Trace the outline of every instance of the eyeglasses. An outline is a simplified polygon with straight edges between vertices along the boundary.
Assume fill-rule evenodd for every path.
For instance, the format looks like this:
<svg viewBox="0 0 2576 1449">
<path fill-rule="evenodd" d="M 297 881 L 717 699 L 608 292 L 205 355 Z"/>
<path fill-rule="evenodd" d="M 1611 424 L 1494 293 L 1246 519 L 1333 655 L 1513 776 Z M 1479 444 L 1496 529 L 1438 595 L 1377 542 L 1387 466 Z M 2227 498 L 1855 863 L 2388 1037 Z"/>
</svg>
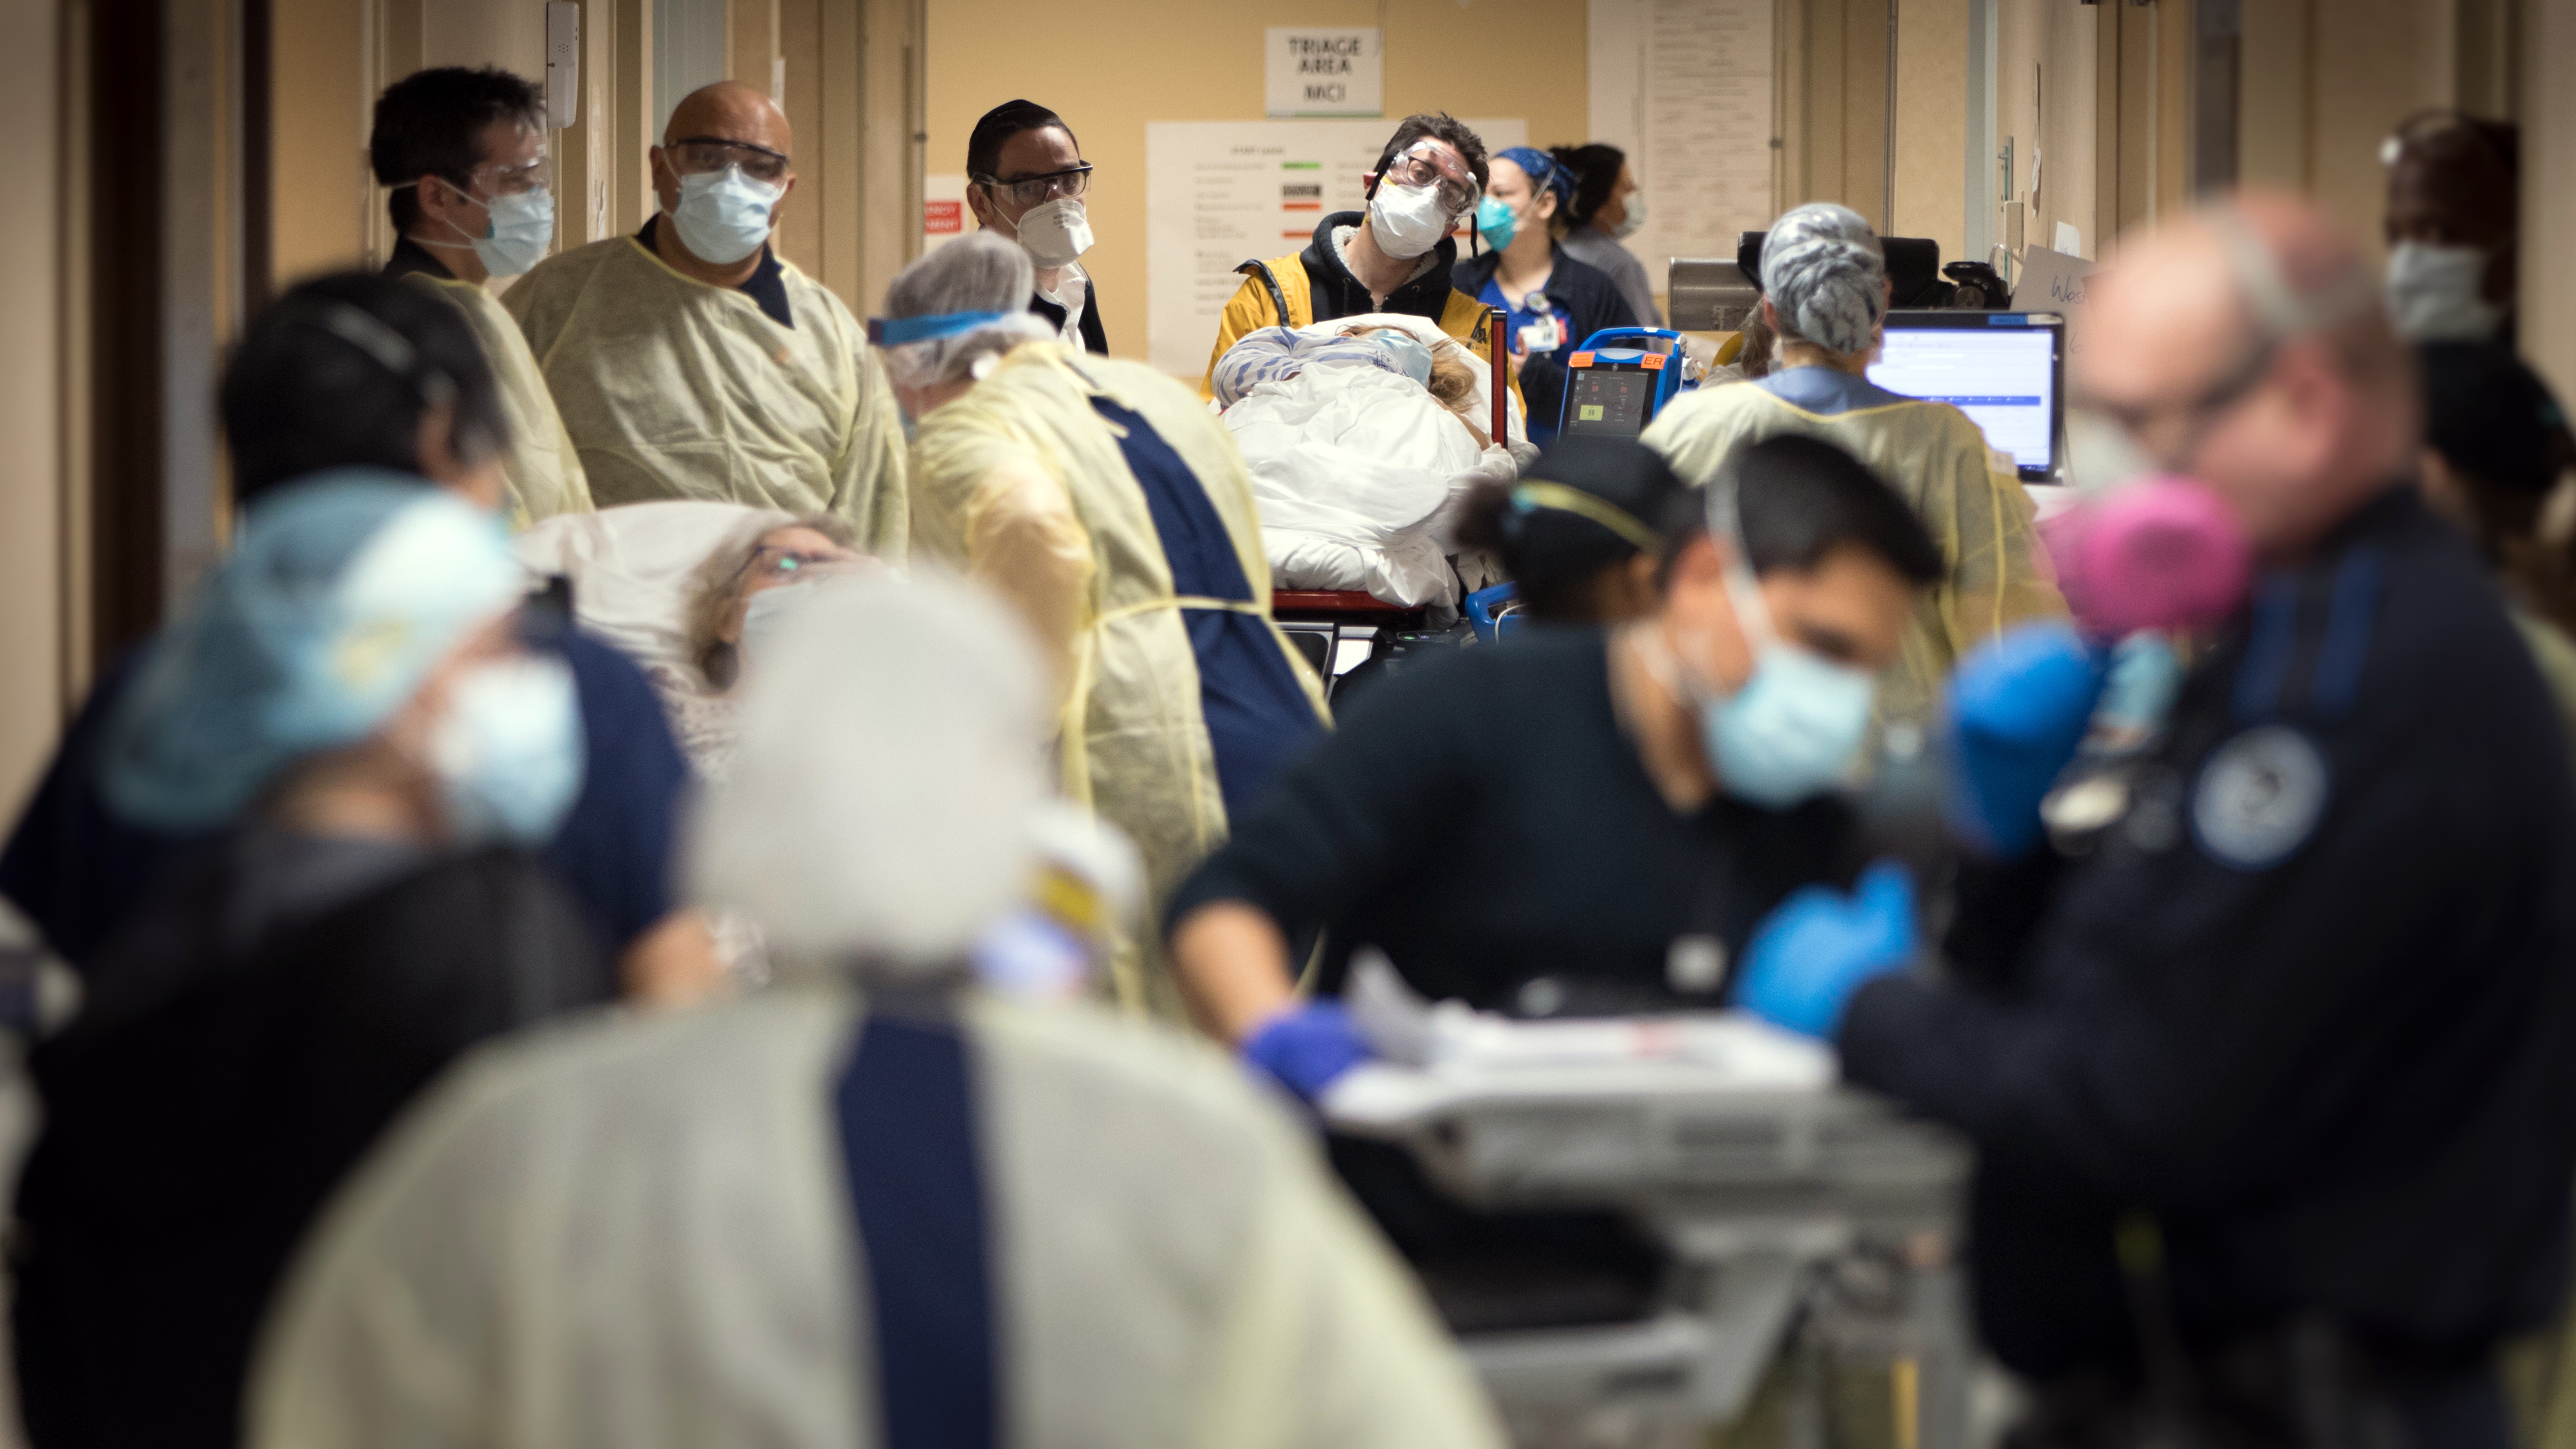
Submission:
<svg viewBox="0 0 2576 1449">
<path fill-rule="evenodd" d="M 737 579 L 748 578 L 755 581 L 784 582 L 843 571 L 858 561 L 858 555 L 843 551 L 817 551 L 767 544 L 756 545 L 735 575 Z"/>
<path fill-rule="evenodd" d="M 1474 209 L 1482 193 L 1470 174 L 1458 168 L 1429 143 L 1418 143 L 1389 163 L 1381 180 L 1411 187 L 1437 187 L 1440 200 L 1454 217 Z"/>
<path fill-rule="evenodd" d="M 734 166 L 755 181 L 774 186 L 786 179 L 793 167 L 790 156 L 750 143 L 711 137 L 691 137 L 673 143 L 663 149 L 678 176 L 720 172 Z"/>
<path fill-rule="evenodd" d="M 2117 404 L 2096 398 L 2082 400 L 2082 410 L 2116 427 L 2152 463 L 2169 471 L 2182 471 L 2224 414 L 2252 394 L 2270 373 L 2278 350 L 2277 344 L 2264 343 L 2252 346 L 2238 364 L 2196 396 L 2173 403 Z"/>
<path fill-rule="evenodd" d="M 1086 194 L 1093 166 L 1086 162 L 1062 171 L 1007 181 L 987 175 L 979 175 L 969 178 L 1000 196 L 1006 196 L 1023 208 L 1033 207 L 1055 198 L 1079 199 Z"/>
</svg>

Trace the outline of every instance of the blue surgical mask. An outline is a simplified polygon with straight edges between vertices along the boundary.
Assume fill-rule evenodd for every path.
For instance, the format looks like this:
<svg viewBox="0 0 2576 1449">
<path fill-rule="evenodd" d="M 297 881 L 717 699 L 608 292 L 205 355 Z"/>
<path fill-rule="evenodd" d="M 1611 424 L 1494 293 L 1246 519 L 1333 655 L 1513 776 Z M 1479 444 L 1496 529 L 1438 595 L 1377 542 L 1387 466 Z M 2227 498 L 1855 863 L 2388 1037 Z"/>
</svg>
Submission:
<svg viewBox="0 0 2576 1449">
<path fill-rule="evenodd" d="M 553 238 L 555 222 L 551 191 L 540 187 L 527 192 L 496 197 L 486 203 L 490 220 L 489 235 L 473 240 L 474 249 L 489 274 L 496 277 L 518 276 L 530 270 L 545 256 Z"/>
<path fill-rule="evenodd" d="M 464 250 L 469 244 L 486 272 L 495 278 L 522 275 L 544 258 L 554 235 L 554 212 L 550 190 L 539 188 L 527 192 L 484 199 L 458 193 L 486 207 L 488 219 L 486 234 L 460 243 L 425 241 L 421 244 L 444 250 Z"/>
<path fill-rule="evenodd" d="M 571 808 L 584 780 L 586 753 L 574 680 L 568 665 L 555 657 L 516 657 L 475 665 L 456 680 L 430 742 L 430 764 L 438 779 L 450 830 L 460 843 L 506 842 L 534 846 L 550 838 Z"/>
<path fill-rule="evenodd" d="M 1428 386 L 1432 367 L 1432 355 L 1429 349 L 1417 339 L 1401 331 L 1384 330 L 1370 333 L 1368 339 L 1392 354 L 1399 371 L 1420 385 Z"/>
<path fill-rule="evenodd" d="M 1780 811 L 1832 790 L 1846 779 L 1866 737 L 1876 685 L 1870 673 L 1829 661 L 1807 649 L 1772 639 L 1756 648 L 1753 672 L 1733 695 L 1700 701 L 1701 727 L 1710 762 L 1728 792 L 1757 805 Z"/>
<path fill-rule="evenodd" d="M 784 194 L 784 189 L 751 179 L 738 167 L 728 167 L 722 171 L 681 176 L 673 221 L 688 252 L 713 265 L 729 265 L 743 260 L 764 245 L 772 229 L 772 211 Z"/>
<path fill-rule="evenodd" d="M 1498 252 L 1507 249 L 1517 234 L 1518 215 L 1511 207 L 1488 195 L 1480 201 L 1477 210 L 1477 227 L 1487 245 Z"/>
</svg>

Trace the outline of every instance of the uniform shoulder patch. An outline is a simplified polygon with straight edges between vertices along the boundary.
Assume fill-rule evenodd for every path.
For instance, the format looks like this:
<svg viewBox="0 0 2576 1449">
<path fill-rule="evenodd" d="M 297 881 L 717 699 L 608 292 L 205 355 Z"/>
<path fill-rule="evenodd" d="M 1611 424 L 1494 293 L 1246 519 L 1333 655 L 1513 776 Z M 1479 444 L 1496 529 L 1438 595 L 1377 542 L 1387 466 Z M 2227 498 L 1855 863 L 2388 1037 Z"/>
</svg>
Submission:
<svg viewBox="0 0 2576 1449">
<path fill-rule="evenodd" d="M 2329 790 L 2328 768 L 2314 743 L 2298 730 L 2282 725 L 2264 725 L 2240 733 L 2214 751 L 2203 766 L 2193 798 L 2192 823 L 2202 850 L 2219 862 L 2243 870 L 2264 870 L 2286 858 L 2308 838 L 2323 812 Z"/>
</svg>

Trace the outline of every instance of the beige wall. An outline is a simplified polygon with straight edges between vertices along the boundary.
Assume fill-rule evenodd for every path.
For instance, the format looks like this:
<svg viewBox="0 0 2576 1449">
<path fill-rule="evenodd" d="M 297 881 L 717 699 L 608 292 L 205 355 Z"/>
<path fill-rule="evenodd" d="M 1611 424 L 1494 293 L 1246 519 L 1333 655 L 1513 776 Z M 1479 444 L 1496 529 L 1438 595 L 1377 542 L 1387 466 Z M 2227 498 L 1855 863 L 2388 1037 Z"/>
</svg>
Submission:
<svg viewBox="0 0 2576 1449">
<path fill-rule="evenodd" d="M 272 254 L 276 279 L 283 281 L 363 261 L 374 196 L 365 155 L 368 70 L 360 63 L 365 19 L 362 0 L 272 0 Z"/>
<path fill-rule="evenodd" d="M 26 204 L 0 209 L 0 304 L 11 318 L 11 346 L 0 350 L 0 435 L 9 438 L 6 468 L 0 468 L 0 808 L 11 819 L 49 754 L 66 706 L 63 469 L 65 426 L 61 346 L 67 290 L 59 285 L 64 257 L 61 208 L 40 201 L 65 194 L 61 7 L 26 4 L 0 8 L 0 131 L 18 138 L 22 170 L 13 183 Z"/>
<path fill-rule="evenodd" d="M 1962 259 L 1964 245 L 1966 196 L 1964 172 L 1968 127 L 1970 0 L 1903 0 L 1899 12 L 1895 211 L 1889 234 L 1935 239 L 1944 262 Z"/>
<path fill-rule="evenodd" d="M 1262 31 L 1273 25 L 1379 25 L 1386 29 L 1386 112 L 1390 123 L 1413 110 L 1444 109 L 1456 115 L 1527 118 L 1533 145 L 1586 140 L 1586 12 L 1582 0 L 1478 0 L 1463 9 L 1455 0 L 1244 0 L 1101 0 L 1074 13 L 1042 0 L 936 0 L 927 13 L 927 170 L 962 173 L 966 143 L 976 117 L 1002 101 L 1025 96 L 1063 114 L 1098 171 L 1089 208 L 1097 246 L 1085 260 L 1105 300 L 1101 314 L 1115 354 L 1142 358 L 1147 340 L 1145 252 L 1145 126 L 1149 121 L 1257 119 L 1263 115 Z M 1328 198 L 1328 204 L 1358 207 L 1352 198 Z"/>
<path fill-rule="evenodd" d="M 2014 197 L 2025 204 L 2024 242 L 2053 248 L 2056 222 L 2068 221 L 2081 229 L 2084 254 L 2096 253 L 2094 164 L 2097 96 L 2096 43 L 2100 7 L 2080 5 L 2074 0 L 2001 0 L 1996 91 L 1999 137 L 2011 139 L 2014 153 Z"/>
<path fill-rule="evenodd" d="M 2552 96 L 2537 80 L 2519 87 L 2503 57 L 2514 53 L 2517 28 L 2534 23 L 2563 0 L 2340 0 L 2333 5 L 2246 4 L 2240 154 L 2242 179 L 2310 192 L 2343 223 L 2377 249 L 2385 182 L 2376 156 L 2381 142 L 2400 121 L 2420 110 L 2455 105 L 2484 114 L 2511 117 L 2520 92 L 2547 104 Z M 2534 67 L 2549 53 L 2543 43 L 2519 47 Z"/>
<path fill-rule="evenodd" d="M 2576 398 L 2576 279 L 2564 265 L 2540 265 L 2576 254 L 2576 90 L 2566 82 L 2565 59 L 2576 54 L 2576 0 L 2527 0 L 2520 19 L 2523 42 L 2524 176 L 2520 336 L 2527 353 L 2562 398 Z"/>
</svg>

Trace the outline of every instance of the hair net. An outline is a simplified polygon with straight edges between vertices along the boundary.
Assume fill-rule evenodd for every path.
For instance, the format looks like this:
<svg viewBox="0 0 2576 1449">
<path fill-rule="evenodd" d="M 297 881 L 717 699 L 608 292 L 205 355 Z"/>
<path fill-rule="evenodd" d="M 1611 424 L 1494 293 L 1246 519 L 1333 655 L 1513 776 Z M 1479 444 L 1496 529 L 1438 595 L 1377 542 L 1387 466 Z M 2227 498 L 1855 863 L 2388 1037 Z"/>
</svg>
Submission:
<svg viewBox="0 0 2576 1449">
<path fill-rule="evenodd" d="M 421 480 L 374 469 L 324 473 L 271 493 L 249 511 L 234 553 L 205 585 L 186 615 L 155 643 L 108 728 L 102 782 L 110 807 L 134 823 L 163 831 L 193 832 L 224 824 L 238 814 L 286 765 L 302 756 L 355 743 L 395 713 L 436 665 L 469 633 L 519 602 L 526 585 L 499 519 Z"/>
<path fill-rule="evenodd" d="M 1570 169 L 1546 152 L 1526 146 L 1508 148 L 1496 154 L 1496 159 L 1510 160 L 1528 175 L 1535 187 L 1553 191 L 1557 195 L 1559 215 L 1570 215 L 1578 180 Z"/>
<path fill-rule="evenodd" d="M 1017 902 L 1030 881 L 1032 815 L 1044 795 L 1043 749 L 1049 727 L 1046 672 L 1023 626 L 984 590 L 947 576 L 874 574 L 829 582 L 782 627 L 777 644 L 744 688 L 737 764 L 708 796 L 688 836 L 689 875 L 696 896 L 711 904 L 740 908 L 758 922 L 783 966 L 828 964 L 889 973 L 934 969 L 959 959 L 984 925 Z"/>
<path fill-rule="evenodd" d="M 1026 310 L 1035 285 L 1032 263 L 1024 248 L 989 231 L 978 231 L 946 244 L 901 271 L 888 286 L 884 311 L 887 320 L 979 314 L 999 314 L 950 334 L 882 348 L 888 372 L 897 383 L 918 389 L 981 374 L 975 366 L 982 358 L 997 357 L 1026 342 L 1053 339 L 1055 331 Z"/>
<path fill-rule="evenodd" d="M 1816 201 L 1787 212 L 1771 228 L 1764 243 L 1760 268 L 1763 288 L 1778 310 L 1784 331 L 1841 355 L 1855 354 L 1869 346 L 1887 310 L 1886 270 L 1880 243 L 1863 218 L 1843 205 Z"/>
</svg>

